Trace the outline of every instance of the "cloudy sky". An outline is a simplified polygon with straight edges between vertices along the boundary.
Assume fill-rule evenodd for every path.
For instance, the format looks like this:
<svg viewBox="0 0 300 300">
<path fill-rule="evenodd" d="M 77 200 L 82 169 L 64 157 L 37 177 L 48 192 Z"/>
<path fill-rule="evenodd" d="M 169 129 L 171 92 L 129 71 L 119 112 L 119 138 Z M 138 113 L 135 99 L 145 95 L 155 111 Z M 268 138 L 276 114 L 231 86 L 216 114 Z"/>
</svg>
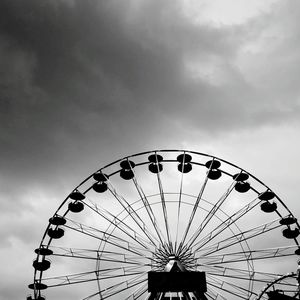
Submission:
<svg viewBox="0 0 300 300">
<path fill-rule="evenodd" d="M 216 155 L 232 162 L 254 174 L 277 192 L 295 214 L 300 216 L 298 175 L 300 167 L 299 149 L 300 111 L 300 2 L 291 0 L 163 0 L 93 0 L 12 0 L 1 0 L 0 5 L 0 240 L 1 277 L 0 300 L 24 299 L 28 292 L 27 286 L 32 280 L 32 267 L 33 251 L 39 243 L 50 216 L 70 191 L 83 179 L 100 167 L 123 156 L 151 149 L 187 149 Z"/>
</svg>

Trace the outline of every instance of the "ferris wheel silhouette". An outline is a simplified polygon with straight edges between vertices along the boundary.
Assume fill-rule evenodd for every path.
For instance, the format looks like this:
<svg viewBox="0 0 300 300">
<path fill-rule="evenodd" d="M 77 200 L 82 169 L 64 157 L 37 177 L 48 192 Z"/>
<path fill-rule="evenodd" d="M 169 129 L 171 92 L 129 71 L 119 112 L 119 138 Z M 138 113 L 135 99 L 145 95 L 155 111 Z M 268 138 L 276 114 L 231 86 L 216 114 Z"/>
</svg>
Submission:
<svg viewBox="0 0 300 300">
<path fill-rule="evenodd" d="M 212 299 L 217 300 L 258 299 L 261 289 L 268 283 L 289 271 L 300 251 L 298 239 L 300 230 L 297 220 L 284 202 L 268 186 L 245 170 L 225 160 L 208 154 L 185 150 L 154 150 L 127 156 L 101 167 L 81 182 L 61 203 L 49 221 L 39 246 L 35 251 L 33 282 L 29 286 L 33 293 L 26 299 L 42 300 L 47 299 L 177 299 Z"/>
</svg>

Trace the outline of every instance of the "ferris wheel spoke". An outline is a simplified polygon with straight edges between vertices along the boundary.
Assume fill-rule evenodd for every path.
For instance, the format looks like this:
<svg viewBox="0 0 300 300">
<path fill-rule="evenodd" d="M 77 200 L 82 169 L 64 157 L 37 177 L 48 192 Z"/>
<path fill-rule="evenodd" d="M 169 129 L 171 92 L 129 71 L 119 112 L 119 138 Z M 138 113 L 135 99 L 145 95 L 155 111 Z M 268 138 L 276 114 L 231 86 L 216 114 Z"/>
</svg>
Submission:
<svg viewBox="0 0 300 300">
<path fill-rule="evenodd" d="M 52 250 L 55 252 L 51 255 L 57 255 L 69 257 L 77 257 L 89 259 L 98 259 L 99 255 L 106 257 L 110 257 L 114 258 L 119 257 L 123 257 L 128 254 L 124 253 L 123 248 L 120 252 L 109 250 L 111 251 L 105 250 L 99 250 L 83 248 L 76 248 L 64 247 L 56 246 L 52 246 L 48 248 Z M 143 259 L 150 259 L 150 258 L 146 256 L 140 257 L 142 256 L 137 256 L 134 252 L 133 256 L 127 256 L 136 259 L 137 261 Z"/>
<path fill-rule="evenodd" d="M 275 219 L 267 223 L 249 229 L 244 231 L 242 231 L 228 238 L 227 238 L 207 247 L 201 249 L 201 253 L 203 250 L 202 256 L 206 256 L 216 252 L 230 247 L 242 242 L 261 235 L 272 230 L 276 229 L 280 227 L 279 219 Z M 198 247 L 197 249 L 196 247 L 195 251 L 199 251 Z"/>
<path fill-rule="evenodd" d="M 141 262 L 142 258 L 138 259 L 136 257 L 132 258 L 131 256 L 127 256 L 126 254 L 116 253 L 110 252 L 109 256 L 102 253 L 101 254 L 101 261 L 110 262 L 110 263 L 119 265 L 122 264 L 127 264 L 136 266 L 140 267 L 145 266 L 145 267 L 149 267 L 152 265 L 149 263 Z M 62 254 L 56 253 L 52 255 L 58 257 L 73 258 L 87 260 L 92 260 L 99 261 L 100 257 L 99 253 L 96 254 L 98 255 L 94 257 L 90 256 L 90 257 L 79 255 L 73 254 Z M 148 258 L 149 262 L 151 258 Z M 145 256 L 144 259 L 147 259 Z"/>
<path fill-rule="evenodd" d="M 123 250 L 133 253 L 138 256 L 143 256 L 144 254 L 145 249 L 143 248 L 139 248 L 137 245 L 133 244 L 127 240 L 121 238 L 121 237 L 113 235 L 90 226 L 87 226 L 83 224 L 78 222 L 72 221 L 69 219 L 68 225 L 64 225 L 65 227 L 70 229 L 81 233 L 109 244 Z M 73 226 L 70 225 L 72 224 Z"/>
<path fill-rule="evenodd" d="M 150 204 L 147 197 L 144 192 L 142 188 L 139 184 L 136 176 L 134 176 L 133 181 L 138 193 L 140 198 L 143 202 L 145 208 L 153 226 L 160 241 L 162 245 L 165 244 L 163 234 L 158 226 L 159 223 L 157 221 Z"/>
<path fill-rule="evenodd" d="M 196 200 L 194 205 L 193 208 L 187 227 L 184 232 L 182 240 L 180 244 L 181 246 L 184 245 L 186 239 L 191 226 L 195 216 L 197 210 L 199 206 L 199 202 L 201 201 L 202 197 L 203 194 L 208 181 L 208 177 L 207 175 L 202 185 L 199 193 Z"/>
<path fill-rule="evenodd" d="M 123 267 L 118 269 L 116 267 L 114 271 L 115 273 L 116 274 L 107 274 L 107 269 L 104 276 L 104 272 L 95 270 L 91 271 L 65 275 L 53 277 L 47 277 L 43 279 L 43 283 L 47 283 L 48 287 L 49 288 L 67 285 L 77 284 L 81 283 L 85 283 L 98 280 L 108 280 L 125 277 L 135 276 L 143 274 L 143 272 L 139 271 L 128 271 L 127 268 Z"/>
<path fill-rule="evenodd" d="M 210 231 L 210 233 L 208 234 L 199 241 L 193 245 L 196 247 L 196 251 L 200 249 L 209 243 L 225 230 L 230 226 L 236 222 L 242 217 L 245 215 L 257 206 L 260 202 L 261 201 L 257 198 L 256 198 L 249 203 L 236 212 L 231 215 L 225 220 L 220 224 Z"/>
<path fill-rule="evenodd" d="M 101 291 L 97 292 L 82 299 L 82 300 L 86 300 L 91 299 L 96 296 L 100 297 L 101 300 L 104 300 L 112 297 L 132 288 L 133 288 L 147 281 L 147 278 L 142 278 L 141 280 L 142 275 L 139 275 L 134 278 L 129 280 L 125 280 L 116 284 L 114 284 L 105 288 Z"/>
<path fill-rule="evenodd" d="M 132 293 L 133 294 L 125 298 L 125 300 L 129 300 L 131 299 L 133 300 L 138 299 L 147 292 L 148 288 L 147 284 L 143 284 L 143 285 Z"/>
<path fill-rule="evenodd" d="M 284 286 L 285 290 L 290 290 L 292 288 L 297 288 L 298 290 L 299 286 L 298 281 L 297 283 L 295 282 L 296 283 L 284 282 L 279 282 L 281 283 L 276 284 L 281 287 L 282 286 Z"/>
<path fill-rule="evenodd" d="M 268 259 L 289 256 L 295 256 L 294 250 L 295 251 L 296 246 L 291 246 L 289 247 L 268 248 L 256 250 L 250 250 L 224 254 L 205 256 L 198 259 L 201 259 L 201 264 L 207 265 L 211 265 L 230 263 L 252 260 Z"/>
<path fill-rule="evenodd" d="M 210 287 L 207 287 L 207 289 L 206 296 L 213 300 L 218 300 L 218 298 L 220 298 L 224 300 L 228 300 L 227 297 L 225 297 L 217 292 L 214 288 Z"/>
<path fill-rule="evenodd" d="M 291 290 L 291 288 L 297 288 L 298 286 L 297 284 L 285 283 L 277 283 L 276 286 L 277 286 L 281 289 L 279 290 L 285 292 L 290 292 Z"/>
<path fill-rule="evenodd" d="M 222 276 L 235 278 L 243 280 L 251 280 L 264 283 L 267 283 L 273 280 L 279 276 L 281 275 L 277 273 L 272 273 L 253 270 L 247 269 L 243 269 L 240 267 L 231 267 L 220 265 L 205 265 L 201 267 L 206 273 L 211 275 L 218 276 Z"/>
<path fill-rule="evenodd" d="M 213 295 L 216 297 L 213 299 L 217 300 L 218 298 L 218 297 L 224 300 L 228 300 L 228 294 L 232 296 L 230 297 L 234 296 L 234 299 L 238 298 L 236 297 L 247 300 L 250 298 L 245 298 L 245 297 L 238 294 L 233 293 L 231 290 L 223 289 L 225 288 L 220 288 L 218 285 L 210 283 L 206 283 L 208 284 L 207 290 L 208 288 L 209 293 L 212 293 L 213 290 Z"/>
<path fill-rule="evenodd" d="M 188 248 L 189 248 L 193 247 L 195 242 L 203 230 L 208 224 L 213 217 L 217 210 L 219 210 L 221 206 L 225 201 L 228 197 L 232 191 L 235 185 L 235 183 L 234 181 L 220 198 L 213 206 L 212 208 L 204 218 L 202 222 L 192 236 L 189 242 L 188 243 Z"/>
<path fill-rule="evenodd" d="M 168 215 L 167 210 L 166 203 L 164 195 L 165 195 L 164 192 L 161 178 L 159 172 L 157 174 L 157 178 L 159 189 L 161 201 L 164 217 L 165 226 L 167 235 L 168 245 L 170 251 L 172 251 L 172 245 L 170 237 L 170 231 L 169 226 Z"/>
<path fill-rule="evenodd" d="M 211 278 L 210 276 L 207 276 L 207 285 L 210 286 L 211 286 L 228 294 L 234 295 L 236 297 L 247 300 L 249 299 L 249 294 L 252 294 L 257 295 L 257 294 L 249 290 L 242 287 L 226 281 L 223 279 L 224 280 L 219 280 L 215 278 Z M 224 297 L 227 298 L 229 297 Z"/>
<path fill-rule="evenodd" d="M 176 254 L 177 245 L 178 241 L 179 225 L 180 217 L 181 205 L 183 190 L 183 186 L 184 172 L 181 172 L 181 177 L 180 181 L 179 194 L 178 201 L 177 216 L 176 233 L 175 240 L 174 251 Z M 183 164 L 184 166 L 185 157 L 183 160 Z M 179 248 L 180 250 L 180 247 Z"/>
<path fill-rule="evenodd" d="M 156 246 L 159 242 L 157 239 L 151 232 L 147 227 L 145 223 L 135 210 L 125 198 L 118 194 L 117 190 L 113 187 L 112 183 L 109 180 L 108 188 L 112 194 L 125 210 L 128 214 L 141 230 L 153 245 Z"/>
<path fill-rule="evenodd" d="M 235 294 L 238 295 L 247 297 L 248 300 L 252 295 L 253 295 L 257 296 L 258 294 L 252 291 L 252 289 L 248 287 L 242 286 L 241 283 L 237 283 L 236 281 L 229 280 L 232 278 L 226 277 L 219 278 L 214 276 L 208 275 L 208 280 L 211 280 L 219 286 L 219 288 L 227 290 L 229 290 Z M 248 282 L 245 284 L 249 284 Z"/>
<path fill-rule="evenodd" d="M 225 274 L 210 272 L 205 273 L 215 277 L 219 277 L 223 279 L 224 278 L 228 278 L 236 280 L 237 282 L 242 281 L 244 281 L 249 282 L 247 281 L 252 280 L 253 282 L 257 282 L 264 283 L 264 284 L 268 283 L 270 279 L 262 279 L 252 278 L 248 276 L 242 276 L 230 274 Z"/>
<path fill-rule="evenodd" d="M 153 246 L 149 241 L 143 238 L 138 232 L 134 230 L 125 222 L 102 207 L 97 204 L 93 203 L 89 198 L 88 200 L 90 204 L 87 204 L 87 201 L 85 201 L 85 205 L 89 207 L 89 208 L 109 222 L 110 222 L 113 227 L 113 228 L 117 228 L 124 233 L 130 238 L 134 241 L 135 241 L 143 247 L 143 248 L 148 249 Z"/>
</svg>

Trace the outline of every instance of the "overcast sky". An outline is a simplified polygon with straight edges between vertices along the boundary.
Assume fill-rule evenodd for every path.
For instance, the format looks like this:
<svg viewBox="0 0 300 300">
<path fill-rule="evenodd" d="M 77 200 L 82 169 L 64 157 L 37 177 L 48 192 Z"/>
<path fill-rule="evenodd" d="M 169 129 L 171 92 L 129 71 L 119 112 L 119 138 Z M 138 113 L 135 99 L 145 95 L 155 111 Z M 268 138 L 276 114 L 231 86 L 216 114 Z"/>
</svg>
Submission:
<svg viewBox="0 0 300 300">
<path fill-rule="evenodd" d="M 0 249 L 1 269 L 0 300 L 24 299 L 28 292 L 27 285 L 32 281 L 33 271 L 31 263 L 49 218 L 68 193 L 83 179 L 100 167 L 118 158 L 145 150 L 160 149 L 186 149 L 213 154 L 230 161 L 247 170 L 270 186 L 296 215 L 300 216 L 298 175 L 300 167 L 299 149 L 300 111 L 300 2 L 292 0 L 163 0 L 127 0 L 123 1 L 105 0 L 0 0 Z"/>
</svg>

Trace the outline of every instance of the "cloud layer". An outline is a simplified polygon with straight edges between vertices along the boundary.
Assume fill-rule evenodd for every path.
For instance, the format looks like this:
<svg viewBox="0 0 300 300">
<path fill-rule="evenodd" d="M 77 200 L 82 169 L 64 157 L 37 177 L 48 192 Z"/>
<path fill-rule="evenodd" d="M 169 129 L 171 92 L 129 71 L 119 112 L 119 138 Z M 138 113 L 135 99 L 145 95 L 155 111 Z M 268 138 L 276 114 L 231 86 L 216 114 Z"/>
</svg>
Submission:
<svg viewBox="0 0 300 300">
<path fill-rule="evenodd" d="M 276 5 L 271 13 L 254 17 L 244 24 L 219 26 L 213 23 L 195 23 L 184 14 L 180 2 L 168 1 L 149 1 L 120 3 L 99 1 L 46 2 L 30 1 L 25 5 L 22 1 L 3 1 L 1 5 L 1 44 L 2 86 L 1 107 L 2 137 L 7 155 L 18 157 L 17 161 L 26 165 L 16 151 L 32 153 L 40 163 L 47 157 L 56 157 L 55 152 L 75 141 L 89 142 L 98 135 L 102 137 L 115 136 L 124 129 L 141 138 L 140 126 L 156 129 L 173 120 L 209 132 L 233 130 L 281 122 L 297 117 L 299 113 L 299 88 L 297 83 L 299 55 L 297 51 L 297 19 L 297 5 L 292 2 Z M 38 147 L 33 147 L 34 141 L 38 141 Z M 288 14 L 293 10 L 293 18 Z"/>
<path fill-rule="evenodd" d="M 8 235 L 6 228 L 0 231 L 3 245 L 8 248 L 12 236 L 22 243 L 37 241 L 41 234 L 34 223 L 45 225 L 47 217 L 76 183 L 98 167 L 124 155 L 147 149 L 165 147 L 191 147 L 197 150 L 222 151 L 230 158 L 234 156 L 252 167 L 254 162 L 243 157 L 241 153 L 246 153 L 253 159 L 259 159 L 260 153 L 269 152 L 276 139 L 284 142 L 275 145 L 287 155 L 296 155 L 299 144 L 296 140 L 299 127 L 300 84 L 299 24 L 300 4 L 294 1 L 270 1 L 262 6 L 257 1 L 250 9 L 234 6 L 230 0 L 226 10 L 222 10 L 219 1 L 148 1 L 107 1 L 47 0 L 11 1 L 3 0 L 0 4 L 0 132 L 1 150 L 0 163 L 1 211 L 6 214 L 2 222 L 6 224 L 12 216 L 15 221 Z M 30 211 L 37 214 L 45 203 L 50 207 L 39 220 L 29 221 Z M 15 295 L 0 295 L 5 298 L 19 298 Z M 295 166 L 299 166 L 299 161 L 291 161 Z M 28 223 L 28 229 L 22 226 Z"/>
</svg>

